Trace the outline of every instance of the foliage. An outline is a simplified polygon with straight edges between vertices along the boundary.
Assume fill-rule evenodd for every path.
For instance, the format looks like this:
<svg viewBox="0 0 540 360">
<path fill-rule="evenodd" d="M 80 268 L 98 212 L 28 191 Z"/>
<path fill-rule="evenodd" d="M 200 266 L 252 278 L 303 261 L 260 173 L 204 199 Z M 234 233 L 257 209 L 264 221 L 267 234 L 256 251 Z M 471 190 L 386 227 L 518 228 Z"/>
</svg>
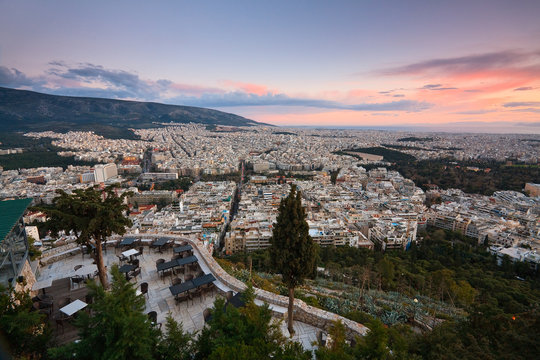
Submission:
<svg viewBox="0 0 540 360">
<path fill-rule="evenodd" d="M 34 244 L 36 240 L 31 236 L 27 236 L 28 244 L 28 253 L 31 261 L 33 261 L 40 257 L 42 253 L 41 252 Z"/>
<path fill-rule="evenodd" d="M 486 195 L 491 195 L 494 191 L 505 190 L 523 191 L 522 190 L 527 182 L 537 182 L 540 177 L 540 168 L 536 167 L 528 166 L 517 167 L 513 166 L 506 166 L 504 163 L 492 161 L 473 161 L 461 162 L 457 164 L 451 159 L 431 159 L 408 162 L 402 161 L 397 163 L 393 168 L 398 171 L 405 177 L 414 181 L 417 186 L 427 189 L 426 184 L 435 184 L 444 189 L 451 188 L 457 188 L 469 193 L 478 193 Z M 471 171 L 467 170 L 468 165 L 480 168 L 480 171 Z"/>
<path fill-rule="evenodd" d="M 50 338 L 51 332 L 45 315 L 33 309 L 31 297 L 28 292 L 15 292 L 13 288 L 8 289 L 0 288 L 0 336 L 4 343 L 0 348 L 0 357 L 2 357 L 2 350 L 6 350 L 13 356 L 19 359 L 39 358 L 41 354 L 45 352 L 46 346 Z M 6 348 L 2 349 L 5 344 Z"/>
<path fill-rule="evenodd" d="M 157 353 L 156 359 L 167 360 L 180 360 L 191 359 L 194 351 L 192 344 L 192 338 L 191 334 L 184 332 L 181 324 L 178 323 L 169 315 L 166 320 L 165 329 L 165 333 L 161 333 L 158 345 L 156 349 Z"/>
<path fill-rule="evenodd" d="M 119 196 L 115 193 L 116 185 L 106 187 L 103 191 L 96 188 L 77 189 L 71 195 L 60 189 L 56 190 L 59 195 L 53 200 L 54 208 L 40 208 L 50 217 L 48 221 L 53 235 L 62 230 L 75 235 L 78 243 L 94 247 L 95 251 L 95 259 L 97 264 L 100 280 L 103 286 L 107 287 L 106 271 L 103 262 L 102 245 L 111 234 L 123 235 L 126 231 L 126 227 L 132 225 L 131 220 L 123 214 L 129 209 L 123 200 L 132 193 L 125 192 Z"/>
<path fill-rule="evenodd" d="M 310 353 L 303 350 L 300 345 L 286 340 L 281 333 L 279 322 L 272 320 L 271 311 L 267 305 L 257 306 L 254 302 L 254 294 L 252 289 L 248 289 L 244 299 L 246 306 L 239 309 L 232 306 L 227 306 L 222 298 L 217 298 L 212 309 L 212 316 L 207 325 L 202 331 L 196 342 L 197 353 L 194 359 L 307 359 L 311 358 Z"/>
<path fill-rule="evenodd" d="M 302 284 L 305 278 L 314 273 L 317 254 L 317 248 L 313 240 L 309 234 L 309 227 L 306 221 L 306 215 L 301 203 L 301 195 L 300 191 L 296 191 L 296 186 L 293 185 L 288 196 L 281 200 L 276 223 L 273 228 L 273 233 L 271 238 L 270 257 L 273 267 L 282 274 L 283 283 L 288 287 L 289 293 L 288 329 L 291 334 L 294 334 L 293 325 L 293 314 L 294 288 Z"/>
<path fill-rule="evenodd" d="M 145 312 L 145 300 L 143 296 L 136 295 L 136 290 L 133 284 L 127 281 L 119 271 L 117 265 L 113 265 L 111 272 L 113 279 L 110 291 L 106 291 L 104 287 L 91 281 L 87 285 L 90 289 L 89 293 L 93 298 L 93 303 L 88 306 L 90 312 L 80 312 L 74 323 L 79 329 L 80 341 L 63 349 L 50 351 L 49 355 L 56 356 L 70 352 L 75 353 L 77 359 L 101 359 L 105 360 L 136 359 L 154 359 L 154 352 L 160 331 L 154 328 Z"/>
</svg>

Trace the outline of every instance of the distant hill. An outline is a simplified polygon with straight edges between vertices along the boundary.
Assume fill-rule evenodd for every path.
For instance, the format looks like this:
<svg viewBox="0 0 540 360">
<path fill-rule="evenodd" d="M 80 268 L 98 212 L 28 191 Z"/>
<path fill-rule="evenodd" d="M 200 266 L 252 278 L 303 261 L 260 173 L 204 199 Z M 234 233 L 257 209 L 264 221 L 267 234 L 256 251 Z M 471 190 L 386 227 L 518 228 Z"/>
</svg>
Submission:
<svg viewBox="0 0 540 360">
<path fill-rule="evenodd" d="M 128 101 L 100 98 L 61 96 L 51 95 L 30 91 L 12 89 L 0 87 L 0 130 L 5 131 L 46 131 L 91 130 L 109 137 L 133 137 L 132 132 L 127 128 L 140 128 L 157 127 L 153 122 L 168 122 L 187 123 L 191 122 L 211 125 L 250 126 L 262 124 L 237 115 L 209 109 L 196 107 L 171 105 L 149 102 Z"/>
</svg>

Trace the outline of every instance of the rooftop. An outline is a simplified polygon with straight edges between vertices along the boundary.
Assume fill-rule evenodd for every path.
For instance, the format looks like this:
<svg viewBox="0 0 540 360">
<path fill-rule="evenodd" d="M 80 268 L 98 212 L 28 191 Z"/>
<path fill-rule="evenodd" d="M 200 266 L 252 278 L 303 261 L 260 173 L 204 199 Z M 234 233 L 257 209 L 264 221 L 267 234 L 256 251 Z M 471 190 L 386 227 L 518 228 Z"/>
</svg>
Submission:
<svg viewBox="0 0 540 360">
<path fill-rule="evenodd" d="M 26 199 L 9 200 L 0 201 L 0 244 L 12 229 L 32 201 L 31 197 Z"/>
</svg>

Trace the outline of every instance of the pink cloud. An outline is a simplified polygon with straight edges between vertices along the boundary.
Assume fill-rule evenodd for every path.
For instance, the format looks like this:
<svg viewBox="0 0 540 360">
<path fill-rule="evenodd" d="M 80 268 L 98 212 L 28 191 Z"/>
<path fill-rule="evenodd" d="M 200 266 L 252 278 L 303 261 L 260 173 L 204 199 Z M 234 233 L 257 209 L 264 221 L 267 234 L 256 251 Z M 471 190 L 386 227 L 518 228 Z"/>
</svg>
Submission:
<svg viewBox="0 0 540 360">
<path fill-rule="evenodd" d="M 250 94 L 254 94 L 260 96 L 268 94 L 275 94 L 278 92 L 273 90 L 269 90 L 267 86 L 258 84 L 240 82 L 228 80 L 222 82 L 224 86 L 238 90 L 242 90 L 242 91 Z"/>
</svg>

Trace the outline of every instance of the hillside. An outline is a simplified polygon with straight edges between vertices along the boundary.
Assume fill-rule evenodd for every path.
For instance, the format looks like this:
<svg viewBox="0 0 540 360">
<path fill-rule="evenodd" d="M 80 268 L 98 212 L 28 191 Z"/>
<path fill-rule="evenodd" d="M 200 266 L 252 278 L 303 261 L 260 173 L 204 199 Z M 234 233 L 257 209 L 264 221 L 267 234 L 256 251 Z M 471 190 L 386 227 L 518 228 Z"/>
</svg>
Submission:
<svg viewBox="0 0 540 360">
<path fill-rule="evenodd" d="M 144 128 L 157 126 L 152 122 L 164 122 L 195 123 L 236 126 L 250 126 L 260 124 L 254 121 L 232 114 L 210 109 L 186 106 L 170 105 L 157 103 L 81 97 L 59 96 L 0 87 L 0 127 L 4 131 L 38 131 L 53 130 L 57 131 L 78 130 L 93 130 L 99 133 L 105 132 L 112 137 L 122 137 L 130 133 L 126 128 Z"/>
</svg>

